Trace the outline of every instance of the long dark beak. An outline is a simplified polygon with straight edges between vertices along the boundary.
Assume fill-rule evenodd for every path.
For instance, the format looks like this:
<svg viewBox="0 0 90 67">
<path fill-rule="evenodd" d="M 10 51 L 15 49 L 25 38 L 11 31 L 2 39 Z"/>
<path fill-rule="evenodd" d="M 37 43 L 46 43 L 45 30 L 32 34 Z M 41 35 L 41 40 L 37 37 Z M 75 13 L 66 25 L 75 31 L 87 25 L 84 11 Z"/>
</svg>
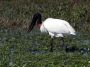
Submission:
<svg viewBox="0 0 90 67">
<path fill-rule="evenodd" d="M 31 32 L 35 25 L 35 22 L 31 22 L 31 24 L 29 26 L 28 32 Z"/>
</svg>

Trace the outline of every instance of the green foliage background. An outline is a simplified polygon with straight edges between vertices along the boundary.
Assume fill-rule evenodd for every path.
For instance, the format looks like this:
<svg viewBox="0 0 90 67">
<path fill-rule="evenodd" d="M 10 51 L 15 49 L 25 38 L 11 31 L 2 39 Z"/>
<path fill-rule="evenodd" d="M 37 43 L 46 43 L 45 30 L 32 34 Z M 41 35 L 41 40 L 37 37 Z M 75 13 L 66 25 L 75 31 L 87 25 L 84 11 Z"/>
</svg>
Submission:
<svg viewBox="0 0 90 67">
<path fill-rule="evenodd" d="M 90 33 L 87 32 L 90 32 L 90 0 L 0 0 L 0 67 L 90 67 L 90 34 Z M 84 49 L 87 48 L 89 49 L 89 52 L 83 53 L 79 52 L 81 51 L 69 52 L 65 52 L 65 50 L 61 49 L 62 42 L 60 38 L 55 38 L 54 43 L 54 52 L 51 52 L 49 51 L 50 47 L 50 36 L 47 34 L 40 34 L 40 33 L 36 28 L 33 33 L 33 31 L 29 33 L 27 31 L 22 29 L 27 29 L 29 24 L 30 24 L 33 14 L 37 12 L 40 12 L 42 15 L 42 19 L 44 20 L 49 17 L 58 18 L 63 19 L 67 21 L 74 27 L 77 32 L 79 32 L 74 38 L 72 37 L 66 37 L 65 39 L 65 43 L 68 47 L 75 46 L 79 48 L 79 49 L 84 48 Z"/>
<path fill-rule="evenodd" d="M 42 14 L 43 18 L 43 20 L 44 20 L 49 17 L 58 18 L 63 19 L 71 23 L 72 26 L 78 31 L 89 32 L 90 30 L 90 25 L 89 27 L 90 23 L 90 0 L 0 0 L 0 27 L 13 28 L 21 28 L 23 29 L 28 28 L 28 24 L 30 23 L 32 16 L 34 13 L 39 12 Z"/>
</svg>

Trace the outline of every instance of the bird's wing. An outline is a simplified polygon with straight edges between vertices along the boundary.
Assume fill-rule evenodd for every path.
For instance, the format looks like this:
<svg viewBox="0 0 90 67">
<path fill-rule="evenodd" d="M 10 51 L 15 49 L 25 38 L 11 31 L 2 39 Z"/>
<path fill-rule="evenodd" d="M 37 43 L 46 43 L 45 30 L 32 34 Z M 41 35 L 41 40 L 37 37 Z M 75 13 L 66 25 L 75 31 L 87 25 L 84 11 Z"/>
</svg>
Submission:
<svg viewBox="0 0 90 67">
<path fill-rule="evenodd" d="M 63 20 L 57 19 L 49 18 L 47 19 L 43 22 L 45 27 L 49 32 L 58 33 L 58 34 L 61 33 L 59 34 L 63 33 L 67 33 L 74 34 L 75 32 L 74 28 L 67 22 Z"/>
<path fill-rule="evenodd" d="M 75 35 L 76 35 L 75 30 L 69 23 L 65 21 L 64 23 L 68 29 L 70 33 L 70 34 Z"/>
</svg>

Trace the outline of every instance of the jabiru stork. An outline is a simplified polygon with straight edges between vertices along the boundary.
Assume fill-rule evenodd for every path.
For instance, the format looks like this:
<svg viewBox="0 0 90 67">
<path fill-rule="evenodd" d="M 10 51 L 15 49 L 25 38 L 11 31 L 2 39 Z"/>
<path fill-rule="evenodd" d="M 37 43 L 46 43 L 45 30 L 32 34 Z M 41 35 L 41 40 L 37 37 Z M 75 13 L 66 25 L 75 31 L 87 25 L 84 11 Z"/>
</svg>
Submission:
<svg viewBox="0 0 90 67">
<path fill-rule="evenodd" d="M 54 37 L 61 37 L 62 39 L 63 44 L 61 45 L 64 45 L 64 38 L 63 40 L 64 35 L 76 35 L 75 30 L 67 21 L 59 19 L 52 18 L 48 18 L 44 21 L 42 23 L 42 17 L 40 13 L 35 13 L 33 16 L 31 24 L 30 23 L 28 31 L 31 32 L 31 31 L 34 27 L 36 24 L 37 26 L 40 30 L 42 33 L 49 33 L 50 37 L 51 35 L 51 40 L 50 47 L 51 45 L 50 49 L 51 53 L 53 50 L 53 41 Z"/>
</svg>

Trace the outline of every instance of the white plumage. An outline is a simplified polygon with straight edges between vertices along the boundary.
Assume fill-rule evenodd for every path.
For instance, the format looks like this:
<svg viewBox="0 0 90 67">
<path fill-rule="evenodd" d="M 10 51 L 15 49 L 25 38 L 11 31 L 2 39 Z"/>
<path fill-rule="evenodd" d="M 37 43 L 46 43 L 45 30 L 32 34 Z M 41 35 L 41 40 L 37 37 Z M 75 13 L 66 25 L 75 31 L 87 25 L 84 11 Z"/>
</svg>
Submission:
<svg viewBox="0 0 90 67">
<path fill-rule="evenodd" d="M 44 32 L 49 33 L 49 34 L 52 38 L 53 36 L 58 37 L 63 37 L 63 35 L 71 35 L 69 34 L 74 35 L 75 35 L 75 30 L 74 29 L 67 21 L 59 19 L 49 18 L 44 21 L 43 22 L 40 28 L 41 32 Z"/>
<path fill-rule="evenodd" d="M 39 27 L 41 32 L 48 33 L 49 33 L 49 34 L 51 37 L 51 45 L 50 43 L 51 46 L 50 51 L 53 51 L 53 41 L 54 37 L 61 37 L 63 44 L 61 45 L 64 45 L 64 41 L 63 36 L 66 35 L 76 35 L 74 28 L 70 25 L 67 21 L 59 19 L 49 18 L 42 22 L 42 17 L 40 13 L 36 13 L 35 15 L 34 13 L 34 17 L 33 15 L 32 21 L 29 27 L 28 31 L 31 31 L 34 27 L 36 24 L 38 28 Z"/>
</svg>

